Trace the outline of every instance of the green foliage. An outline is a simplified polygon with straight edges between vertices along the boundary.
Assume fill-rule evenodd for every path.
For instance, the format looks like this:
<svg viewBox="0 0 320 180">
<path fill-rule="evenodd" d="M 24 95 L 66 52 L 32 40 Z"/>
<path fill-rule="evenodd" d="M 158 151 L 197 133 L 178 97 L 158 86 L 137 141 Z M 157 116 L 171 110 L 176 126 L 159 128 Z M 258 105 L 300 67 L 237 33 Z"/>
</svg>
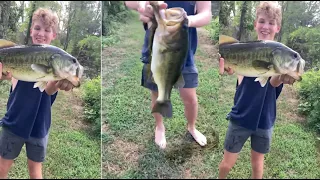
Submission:
<svg viewBox="0 0 320 180">
<path fill-rule="evenodd" d="M 100 74 L 101 60 L 101 39 L 100 35 L 99 37 L 91 35 L 88 36 L 80 41 L 79 41 L 77 45 L 81 53 L 81 55 L 86 57 L 83 61 L 79 56 L 78 58 L 79 62 L 85 66 L 89 67 L 87 68 L 85 75 L 86 73 L 89 77 L 93 77 L 99 74 Z"/>
<path fill-rule="evenodd" d="M 96 78 L 89 80 L 83 84 L 82 89 L 82 96 L 81 96 L 84 102 L 84 113 L 86 120 L 93 124 L 93 131 L 98 135 L 100 139 L 101 125 L 100 111 L 101 109 L 101 80 L 100 76 L 96 77 Z"/>
<path fill-rule="evenodd" d="M 125 23 L 130 14 L 129 11 L 124 4 L 124 1 L 103 1 L 103 17 L 102 24 L 103 22 L 102 29 L 103 27 L 102 32 L 103 36 L 108 36 L 114 34 L 115 32 L 121 24 L 121 23 Z"/>
<path fill-rule="evenodd" d="M 306 69 L 309 69 L 314 67 L 320 64 L 320 26 L 318 27 L 313 27 L 315 28 L 307 27 L 300 27 L 289 35 L 289 37 L 287 45 L 293 49 L 300 53 L 300 54 L 306 61 Z"/>
<path fill-rule="evenodd" d="M 312 70 L 308 71 L 302 76 L 303 80 L 297 84 L 297 87 L 301 102 L 299 105 L 299 112 L 302 114 L 307 116 L 307 119 L 310 125 L 314 127 L 317 127 L 318 132 L 320 132 L 320 110 L 319 112 L 320 106 L 320 71 L 317 71 Z"/>
<path fill-rule="evenodd" d="M 11 81 L 5 80 L 0 80 L 0 92 L 1 94 L 5 94 L 5 93 L 9 92 L 11 85 Z"/>
<path fill-rule="evenodd" d="M 219 20 L 219 16 L 215 18 L 214 18 L 209 25 L 205 27 L 209 32 L 209 36 L 210 38 L 213 42 L 213 44 L 215 44 L 219 41 L 220 25 Z"/>
</svg>

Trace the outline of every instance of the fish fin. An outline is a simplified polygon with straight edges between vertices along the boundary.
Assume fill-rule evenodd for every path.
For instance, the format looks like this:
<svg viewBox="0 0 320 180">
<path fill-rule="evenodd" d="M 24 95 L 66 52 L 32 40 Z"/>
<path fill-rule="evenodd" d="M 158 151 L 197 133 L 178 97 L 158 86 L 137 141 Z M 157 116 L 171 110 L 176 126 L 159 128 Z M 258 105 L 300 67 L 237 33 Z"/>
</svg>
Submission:
<svg viewBox="0 0 320 180">
<path fill-rule="evenodd" d="M 9 47 L 15 46 L 16 44 L 10 41 L 2 39 L 0 39 L 0 48 Z"/>
<path fill-rule="evenodd" d="M 53 71 L 52 70 L 50 67 L 40 64 L 32 64 L 31 67 L 34 71 L 39 72 L 45 74 L 47 74 Z"/>
<path fill-rule="evenodd" d="M 171 118 L 172 116 L 172 105 L 170 100 L 169 100 L 162 102 L 156 101 L 156 103 L 152 109 L 152 113 L 159 113 L 164 117 Z"/>
<path fill-rule="evenodd" d="M 259 77 L 255 79 L 255 81 L 259 81 L 262 88 L 263 87 L 266 85 L 269 78 L 270 77 Z"/>
<path fill-rule="evenodd" d="M 47 84 L 48 83 L 44 81 L 40 81 L 35 83 L 33 88 L 37 88 L 37 86 L 42 93 L 45 89 Z"/>
<path fill-rule="evenodd" d="M 176 83 L 174 84 L 174 88 L 178 88 L 176 89 L 183 88 L 185 86 L 185 82 L 182 74 L 181 74 L 178 79 Z"/>
<path fill-rule="evenodd" d="M 273 64 L 272 63 L 260 60 L 256 60 L 252 62 L 252 65 L 256 70 L 261 72 L 261 74 L 263 74 L 269 71 L 273 68 Z"/>
<path fill-rule="evenodd" d="M 238 43 L 239 41 L 232 37 L 224 35 L 220 35 L 219 38 L 219 43 L 220 45 L 223 44 Z"/>
</svg>

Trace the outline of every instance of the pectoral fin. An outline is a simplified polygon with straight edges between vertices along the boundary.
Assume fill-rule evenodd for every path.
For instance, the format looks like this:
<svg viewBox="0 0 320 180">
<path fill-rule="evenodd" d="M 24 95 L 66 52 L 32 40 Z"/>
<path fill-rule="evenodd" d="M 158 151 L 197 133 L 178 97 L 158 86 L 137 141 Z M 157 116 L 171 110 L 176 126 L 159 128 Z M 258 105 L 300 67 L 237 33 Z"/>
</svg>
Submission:
<svg viewBox="0 0 320 180">
<path fill-rule="evenodd" d="M 39 72 L 44 74 L 48 74 L 52 72 L 52 68 L 49 67 L 41 64 L 32 64 L 31 67 L 34 71 Z"/>
<path fill-rule="evenodd" d="M 34 85 L 34 88 L 37 88 L 37 86 L 42 93 L 45 89 L 47 84 L 47 82 L 43 81 L 42 81 L 38 81 L 40 82 L 36 82 Z"/>
<path fill-rule="evenodd" d="M 182 73 L 179 78 L 175 84 L 174 83 L 174 88 L 178 88 L 176 89 L 183 88 L 185 84 L 185 83 Z"/>
<path fill-rule="evenodd" d="M 255 81 L 259 81 L 260 85 L 262 86 L 260 87 L 264 87 L 268 81 L 269 77 L 259 77 L 255 79 Z"/>
<path fill-rule="evenodd" d="M 269 62 L 258 60 L 256 60 L 252 62 L 252 66 L 258 71 L 260 72 L 259 76 L 260 74 L 264 74 L 266 73 L 272 69 L 273 69 L 273 64 Z"/>
</svg>

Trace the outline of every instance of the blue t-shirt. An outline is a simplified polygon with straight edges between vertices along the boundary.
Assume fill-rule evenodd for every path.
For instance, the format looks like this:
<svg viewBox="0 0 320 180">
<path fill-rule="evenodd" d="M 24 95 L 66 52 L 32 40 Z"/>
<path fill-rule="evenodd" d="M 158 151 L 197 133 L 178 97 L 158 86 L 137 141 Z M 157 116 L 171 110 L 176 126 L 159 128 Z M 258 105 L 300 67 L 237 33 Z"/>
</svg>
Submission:
<svg viewBox="0 0 320 180">
<path fill-rule="evenodd" d="M 38 138 L 42 138 L 46 136 L 49 130 L 51 123 L 51 107 L 55 100 L 57 95 L 57 93 L 50 96 L 45 91 L 41 92 L 38 88 L 33 88 L 35 82 L 18 81 L 16 86 L 13 92 L 11 86 L 9 97 L 7 104 L 7 111 L 4 117 L 2 118 L 3 126 L 9 129 L 13 133 L 23 138 L 27 139 L 30 137 Z"/>
<path fill-rule="evenodd" d="M 187 57 L 186 62 L 182 71 L 182 73 L 198 73 L 198 71 L 195 65 L 194 58 L 195 52 L 196 54 L 197 44 L 197 33 L 196 28 L 192 27 L 189 27 L 189 48 Z M 168 8 L 179 7 L 183 8 L 186 12 L 188 16 L 191 15 L 195 15 L 195 7 L 196 1 L 165 1 L 168 5 L 167 9 Z M 142 49 L 142 58 L 141 58 L 143 63 L 148 63 L 148 58 L 150 53 L 148 50 L 148 38 L 149 32 L 147 28 L 147 24 L 144 24 L 144 28 L 146 31 L 144 42 Z"/>
<path fill-rule="evenodd" d="M 274 124 L 276 117 L 276 101 L 280 94 L 283 88 L 283 84 L 277 87 L 273 87 L 270 83 L 270 77 L 265 87 L 261 87 L 260 83 L 253 81 L 257 78 L 253 77 L 244 77 L 242 81 L 238 87 L 238 81 L 237 81 L 235 97 L 234 98 L 234 105 L 231 111 L 226 118 L 241 126 L 251 130 L 262 129 L 267 129 L 271 128 Z"/>
</svg>

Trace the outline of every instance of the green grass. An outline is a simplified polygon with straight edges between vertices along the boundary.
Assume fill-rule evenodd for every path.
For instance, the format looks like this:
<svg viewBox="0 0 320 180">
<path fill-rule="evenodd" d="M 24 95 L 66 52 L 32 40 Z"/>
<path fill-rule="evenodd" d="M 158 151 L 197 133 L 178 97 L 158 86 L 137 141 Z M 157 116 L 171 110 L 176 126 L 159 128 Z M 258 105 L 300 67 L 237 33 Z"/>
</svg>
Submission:
<svg viewBox="0 0 320 180">
<path fill-rule="evenodd" d="M 111 47 L 105 48 L 102 55 L 102 85 L 102 120 L 103 124 L 102 145 L 102 178 L 218 178 L 218 166 L 222 158 L 223 144 L 228 123 L 225 117 L 232 107 L 236 80 L 235 76 L 219 76 L 216 61 L 208 52 L 217 51 L 214 46 L 204 46 L 200 41 L 196 56 L 196 64 L 199 70 L 199 86 L 197 90 L 199 105 L 199 113 L 197 121 L 197 128 L 206 135 L 209 143 L 204 149 L 200 147 L 186 135 L 186 122 L 183 105 L 176 90 L 172 92 L 173 118 L 164 120 L 166 128 L 167 146 L 166 150 L 159 150 L 154 142 L 154 120 L 151 114 L 150 105 L 150 91 L 140 86 L 142 64 L 140 61 L 141 51 L 144 35 L 142 24 L 138 21 L 138 17 L 135 13 L 129 22 L 121 27 L 118 33 L 119 41 Z M 265 169 L 264 178 L 316 178 L 320 176 L 319 161 L 319 155 L 314 134 L 294 119 L 288 119 L 287 112 L 295 112 L 294 106 L 286 106 L 286 98 L 280 98 L 278 116 L 274 131 L 270 153 L 265 156 Z M 250 153 L 250 139 L 245 144 L 236 164 L 227 178 L 250 178 L 251 174 Z M 203 38 L 203 34 L 198 37 Z"/>
<path fill-rule="evenodd" d="M 46 160 L 43 164 L 43 178 L 56 178 L 58 179 L 63 178 L 69 179 L 78 178 L 92 178 L 101 179 L 101 141 L 94 136 L 93 136 L 89 126 L 83 119 L 82 108 L 81 109 L 82 103 L 80 99 L 78 90 L 74 90 L 74 92 L 68 92 L 60 91 L 55 102 L 52 107 L 52 122 L 49 137 Z M 24 146 L 19 156 L 16 160 L 9 173 L 9 178 L 28 179 L 29 177 L 27 163 L 27 159 Z M 0 100 L 1 108 L 0 112 L 2 118 L 5 113 L 9 90 L 7 86 L 0 86 L 4 93 L 0 94 Z"/>
</svg>

